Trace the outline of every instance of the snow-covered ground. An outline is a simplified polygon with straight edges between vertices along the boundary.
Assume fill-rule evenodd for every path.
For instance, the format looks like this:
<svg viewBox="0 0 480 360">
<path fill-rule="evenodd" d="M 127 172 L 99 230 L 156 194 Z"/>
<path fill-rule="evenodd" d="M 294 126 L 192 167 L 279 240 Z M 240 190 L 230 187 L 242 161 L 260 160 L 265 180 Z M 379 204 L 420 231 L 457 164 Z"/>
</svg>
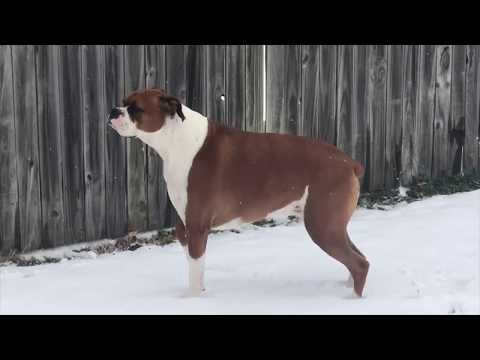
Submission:
<svg viewBox="0 0 480 360">
<path fill-rule="evenodd" d="M 402 204 L 389 211 L 359 209 L 350 224 L 350 233 L 353 240 L 369 259 L 371 265 L 363 299 L 352 299 L 352 290 L 344 285 L 348 276 L 345 268 L 322 252 L 309 238 L 302 224 L 245 230 L 241 234 L 223 233 L 209 236 L 206 271 L 207 292 L 199 298 L 179 298 L 187 282 L 187 263 L 181 247 L 176 243 L 164 247 L 146 246 L 137 250 L 30 267 L 0 266 L 0 314 L 260 314 L 480 314 L 479 293 L 480 191 L 446 196 L 439 196 L 410 204 Z"/>
</svg>

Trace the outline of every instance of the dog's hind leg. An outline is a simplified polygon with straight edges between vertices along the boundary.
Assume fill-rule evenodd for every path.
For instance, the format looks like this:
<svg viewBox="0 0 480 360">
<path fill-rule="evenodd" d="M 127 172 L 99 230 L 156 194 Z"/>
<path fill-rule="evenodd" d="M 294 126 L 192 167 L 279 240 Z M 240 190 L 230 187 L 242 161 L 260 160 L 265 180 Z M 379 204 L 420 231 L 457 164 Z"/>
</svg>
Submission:
<svg viewBox="0 0 480 360">
<path fill-rule="evenodd" d="M 349 244 L 356 253 L 366 259 L 366 257 L 355 245 L 351 240 L 347 232 L 348 244 L 349 242 Z"/>
<path fill-rule="evenodd" d="M 359 250 L 351 240 L 347 232 L 348 241 L 350 246 L 355 252 L 361 256 L 366 259 L 365 255 Z M 353 278 L 351 274 L 349 274 L 349 277 L 346 282 L 346 286 L 352 288 L 353 288 L 354 284 L 354 282 Z"/>
<path fill-rule="evenodd" d="M 369 267 L 369 263 L 364 256 L 351 241 L 347 232 L 347 225 L 355 208 L 355 192 L 352 192 L 352 188 L 356 190 L 349 181 L 340 181 L 329 189 L 313 185 L 309 189 L 309 195 L 306 202 L 304 218 L 307 231 L 314 242 L 329 255 L 346 266 L 353 279 L 355 293 L 361 298 Z"/>
<path fill-rule="evenodd" d="M 347 234 L 343 231 L 333 231 L 329 230 L 325 231 L 319 231 L 310 225 L 305 224 L 308 232 L 316 244 L 329 255 L 347 267 L 353 279 L 353 286 L 356 294 L 361 297 L 363 292 L 369 267 L 369 264 L 367 260 L 352 249 L 347 240 Z"/>
</svg>

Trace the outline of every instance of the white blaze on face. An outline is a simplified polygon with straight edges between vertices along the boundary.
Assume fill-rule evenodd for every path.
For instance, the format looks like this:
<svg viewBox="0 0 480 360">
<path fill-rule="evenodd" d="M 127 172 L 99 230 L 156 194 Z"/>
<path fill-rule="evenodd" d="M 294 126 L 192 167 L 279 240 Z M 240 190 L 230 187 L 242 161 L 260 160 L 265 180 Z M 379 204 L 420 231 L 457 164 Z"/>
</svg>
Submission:
<svg viewBox="0 0 480 360">
<path fill-rule="evenodd" d="M 117 107 L 123 114 L 115 118 L 110 120 L 111 127 L 118 132 L 119 135 L 126 137 L 137 136 L 137 129 L 135 123 L 131 119 L 129 115 L 126 107 Z"/>
</svg>

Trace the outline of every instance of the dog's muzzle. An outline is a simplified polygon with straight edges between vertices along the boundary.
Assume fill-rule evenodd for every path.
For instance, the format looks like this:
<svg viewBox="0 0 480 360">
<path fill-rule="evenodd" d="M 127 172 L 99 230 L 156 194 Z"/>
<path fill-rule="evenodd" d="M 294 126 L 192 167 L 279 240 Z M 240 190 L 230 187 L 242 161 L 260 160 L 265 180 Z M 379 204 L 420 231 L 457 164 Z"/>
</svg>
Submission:
<svg viewBox="0 0 480 360">
<path fill-rule="evenodd" d="M 119 109 L 115 107 L 115 108 L 112 109 L 108 117 L 108 124 L 111 124 L 112 119 L 115 119 L 125 114 Z"/>
</svg>

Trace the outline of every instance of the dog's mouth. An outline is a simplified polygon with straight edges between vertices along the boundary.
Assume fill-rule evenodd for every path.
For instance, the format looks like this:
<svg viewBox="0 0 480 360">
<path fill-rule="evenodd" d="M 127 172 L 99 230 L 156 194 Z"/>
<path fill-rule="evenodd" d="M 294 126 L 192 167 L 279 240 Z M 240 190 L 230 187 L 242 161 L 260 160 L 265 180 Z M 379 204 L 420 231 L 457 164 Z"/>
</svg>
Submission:
<svg viewBox="0 0 480 360">
<path fill-rule="evenodd" d="M 120 135 L 126 137 L 134 136 L 132 126 L 128 117 L 125 113 L 117 108 L 115 108 L 110 115 L 108 121 L 108 125 Z"/>
<path fill-rule="evenodd" d="M 128 125 L 124 116 L 119 116 L 119 117 L 112 119 L 111 119 L 109 123 L 112 128 L 118 131 L 125 130 L 127 130 Z"/>
<path fill-rule="evenodd" d="M 113 108 L 108 116 L 108 125 L 118 132 L 124 132 L 128 130 L 129 126 L 128 121 L 129 123 L 129 121 L 125 115 L 125 109 L 124 109 L 117 107 Z"/>
</svg>

